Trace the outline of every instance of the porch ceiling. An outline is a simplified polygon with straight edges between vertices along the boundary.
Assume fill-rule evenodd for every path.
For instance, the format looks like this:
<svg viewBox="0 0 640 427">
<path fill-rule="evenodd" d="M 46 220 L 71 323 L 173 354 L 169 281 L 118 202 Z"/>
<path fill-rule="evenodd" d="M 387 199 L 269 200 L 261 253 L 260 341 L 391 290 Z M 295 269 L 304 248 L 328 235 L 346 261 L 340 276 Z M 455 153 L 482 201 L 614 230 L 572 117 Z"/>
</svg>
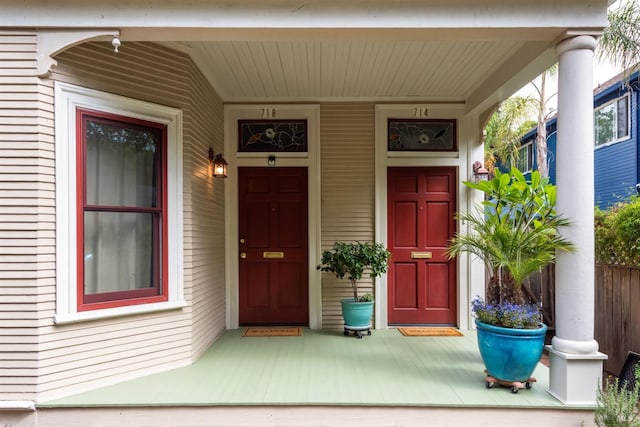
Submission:
<svg viewBox="0 0 640 427">
<path fill-rule="evenodd" d="M 128 41 L 162 42 L 189 53 L 225 102 L 262 101 L 316 101 L 326 99 L 365 99 L 386 101 L 465 102 L 468 110 L 485 111 L 520 88 L 555 61 L 554 42 L 572 34 L 598 34 L 607 23 L 607 0 L 421 0 L 250 0 L 236 1 L 192 0 L 116 0 L 109 2 L 94 0 L 29 0 L 4 0 L 0 25 L 15 28 L 64 29 L 68 31 L 101 28 L 108 34 L 120 34 L 124 47 Z"/>
<path fill-rule="evenodd" d="M 223 99 L 228 102 L 237 102 L 261 100 L 278 101 L 299 101 L 339 99 L 369 99 L 385 101 L 474 102 L 481 103 L 484 91 L 488 94 L 496 91 L 524 67 L 549 50 L 549 41 L 529 41 L 512 37 L 451 40 L 388 39 L 314 40 L 286 40 L 204 41 L 167 43 L 172 47 L 190 54 L 203 73 Z M 521 79 L 523 84 L 556 59 L 548 54 L 542 64 Z M 508 88 L 501 97 L 510 96 Z M 510 90 L 515 91 L 520 87 L 514 84 Z M 546 38 L 555 37 L 547 33 Z"/>
</svg>

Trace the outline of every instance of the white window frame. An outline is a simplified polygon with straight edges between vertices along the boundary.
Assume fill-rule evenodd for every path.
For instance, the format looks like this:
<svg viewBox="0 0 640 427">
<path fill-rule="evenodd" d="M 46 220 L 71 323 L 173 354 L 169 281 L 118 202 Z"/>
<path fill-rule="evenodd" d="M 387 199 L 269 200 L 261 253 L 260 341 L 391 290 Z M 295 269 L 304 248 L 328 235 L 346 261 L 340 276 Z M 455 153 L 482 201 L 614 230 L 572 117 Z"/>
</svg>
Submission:
<svg viewBox="0 0 640 427">
<path fill-rule="evenodd" d="M 182 112 L 177 109 L 56 81 L 55 86 L 55 148 L 56 170 L 56 313 L 53 321 L 60 324 L 181 308 L 187 305 L 184 300 L 183 261 L 183 167 Z M 168 242 L 168 301 L 77 312 L 77 273 L 76 186 L 76 108 L 86 108 L 167 125 L 167 152 Z"/>
<path fill-rule="evenodd" d="M 525 170 L 521 170 L 522 173 L 528 173 L 532 172 L 534 163 L 534 150 L 533 141 L 530 141 L 521 145 L 518 149 L 518 159 L 516 163 L 521 162 L 523 151 L 526 153 L 527 159 L 527 167 Z M 529 150 L 531 147 L 531 156 L 529 156 Z M 518 166 L 520 165 L 515 165 Z"/>
<path fill-rule="evenodd" d="M 619 97 L 613 99 L 601 105 L 594 109 L 593 117 L 594 123 L 594 149 L 597 149 L 615 144 L 619 142 L 627 140 L 631 138 L 631 100 L 630 93 L 628 92 L 623 95 Z M 614 123 L 615 125 L 616 138 L 609 142 L 602 144 L 596 145 L 597 130 L 596 132 L 596 113 L 601 110 L 607 107 L 612 104 L 616 104 L 616 108 L 615 109 L 616 115 Z M 620 137 L 617 135 L 617 101 L 626 97 L 627 99 L 627 106 L 626 110 L 627 120 L 627 135 Z"/>
</svg>

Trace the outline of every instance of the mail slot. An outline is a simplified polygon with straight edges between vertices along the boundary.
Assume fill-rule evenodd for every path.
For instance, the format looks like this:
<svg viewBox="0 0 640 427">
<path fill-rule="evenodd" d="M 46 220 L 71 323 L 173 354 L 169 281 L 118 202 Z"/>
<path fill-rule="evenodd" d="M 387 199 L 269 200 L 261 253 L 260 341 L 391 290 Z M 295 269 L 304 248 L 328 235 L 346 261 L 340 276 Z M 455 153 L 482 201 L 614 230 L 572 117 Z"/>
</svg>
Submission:
<svg viewBox="0 0 640 427">
<path fill-rule="evenodd" d="M 263 258 L 274 259 L 283 259 L 284 257 L 284 252 L 263 252 Z"/>
<path fill-rule="evenodd" d="M 418 252 L 412 251 L 411 254 L 411 258 L 414 259 L 428 259 L 432 258 L 432 252 Z"/>
</svg>

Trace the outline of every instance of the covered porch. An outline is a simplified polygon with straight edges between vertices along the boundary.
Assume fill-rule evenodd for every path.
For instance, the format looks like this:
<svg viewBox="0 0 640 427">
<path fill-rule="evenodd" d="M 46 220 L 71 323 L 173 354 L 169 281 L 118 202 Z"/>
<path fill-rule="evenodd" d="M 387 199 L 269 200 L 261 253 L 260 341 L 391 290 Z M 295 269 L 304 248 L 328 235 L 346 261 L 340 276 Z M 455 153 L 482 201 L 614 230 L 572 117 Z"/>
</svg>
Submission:
<svg viewBox="0 0 640 427">
<path fill-rule="evenodd" d="M 193 365 L 38 404 L 38 426 L 75 425 L 136 425 L 143 420 L 150 425 L 251 425 L 255 426 L 326 425 L 468 425 L 593 425 L 593 407 L 564 405 L 548 393 L 549 369 L 541 363 L 534 374 L 538 382 L 514 395 L 510 389 L 496 386 L 490 390 L 485 389 L 482 361 L 478 352 L 475 331 L 464 331 L 462 337 L 405 337 L 396 329 L 376 330 L 361 340 L 344 337 L 341 330 L 303 330 L 301 337 L 242 337 L 243 328 L 227 331 Z"/>
<path fill-rule="evenodd" d="M 473 1 L 316 1 L 177 2 L 172 0 L 107 3 L 71 0 L 61 3 L 8 0 L 0 24 L 4 27 L 0 47 L 4 76 L 1 82 L 0 129 L 9 133 L 1 189 L 9 207 L 6 270 L 11 278 L 0 294 L 7 301 L 1 342 L 8 367 L 0 373 L 0 405 L 10 410 L 23 411 L 31 426 L 76 425 L 390 425 L 494 424 L 499 411 L 505 425 L 581 425 L 590 423 L 592 403 L 602 370 L 593 333 L 593 185 L 591 68 L 596 36 L 606 23 L 606 1 L 500 0 L 486 4 Z M 440 167 L 453 179 L 446 192 L 450 211 L 440 210 L 443 223 L 430 225 L 443 242 L 468 225 L 451 221 L 454 211 L 465 211 L 481 199 L 461 183 L 473 179 L 472 164 L 483 157 L 482 126 L 499 103 L 557 60 L 559 64 L 558 143 L 558 208 L 575 222 L 569 237 L 582 250 L 558 259 L 557 320 L 550 371 L 543 367 L 534 389 L 513 394 L 507 389 L 485 390 L 473 331 L 460 338 L 403 338 L 391 325 L 440 324 L 472 329 L 469 301 L 484 290 L 484 267 L 464 254 L 434 281 L 435 312 L 446 303 L 452 318 L 442 321 L 389 319 L 395 289 L 386 278 L 364 284 L 376 299 L 375 331 L 363 341 L 342 337 L 339 302 L 349 291 L 338 281 L 315 270 L 321 250 L 336 241 L 391 241 L 389 174 L 415 168 L 420 179 Z M 115 306 L 81 311 L 85 291 L 79 267 L 85 264 L 81 221 L 77 221 L 84 177 L 76 152 L 86 145 L 75 123 L 80 109 L 168 126 L 165 181 L 167 237 L 146 245 L 163 255 L 165 288 L 155 301 L 108 301 Z M 241 300 L 242 222 L 238 180 L 243 170 L 306 168 L 306 204 L 298 211 L 306 253 L 300 256 L 300 288 L 284 294 L 299 296 L 304 320 L 242 320 Z M 307 153 L 275 153 L 239 152 L 238 123 L 257 120 L 309 122 Z M 396 151 L 389 148 L 390 120 L 454 122 L 455 135 L 444 150 Z M 307 324 L 302 338 L 240 338 L 239 324 Z M 211 177 L 208 153 L 214 151 L 229 160 L 229 177 L 224 181 Z"/>
</svg>

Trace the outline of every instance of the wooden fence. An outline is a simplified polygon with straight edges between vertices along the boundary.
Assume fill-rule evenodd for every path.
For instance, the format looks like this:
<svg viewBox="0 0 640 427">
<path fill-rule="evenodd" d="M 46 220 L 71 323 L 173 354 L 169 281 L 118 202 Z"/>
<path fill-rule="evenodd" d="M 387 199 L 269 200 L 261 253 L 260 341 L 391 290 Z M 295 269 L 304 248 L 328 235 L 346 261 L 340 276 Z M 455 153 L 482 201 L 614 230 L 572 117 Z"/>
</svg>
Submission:
<svg viewBox="0 0 640 427">
<path fill-rule="evenodd" d="M 640 352 L 640 268 L 635 268 L 598 264 L 595 270 L 595 338 L 598 342 L 600 351 L 608 355 L 608 359 L 605 363 L 604 367 L 607 372 L 618 375 L 629 351 Z M 531 301 L 541 305 L 545 322 L 549 327 L 547 344 L 555 334 L 555 270 L 553 265 L 533 275 L 524 283 Z"/>
<path fill-rule="evenodd" d="M 634 268 L 609 265 L 597 265 L 595 272 L 595 338 L 599 343 L 600 351 L 608 355 L 608 359 L 605 363 L 605 370 L 614 374 L 618 374 L 622 367 L 628 351 L 640 352 L 640 268 Z"/>
</svg>

